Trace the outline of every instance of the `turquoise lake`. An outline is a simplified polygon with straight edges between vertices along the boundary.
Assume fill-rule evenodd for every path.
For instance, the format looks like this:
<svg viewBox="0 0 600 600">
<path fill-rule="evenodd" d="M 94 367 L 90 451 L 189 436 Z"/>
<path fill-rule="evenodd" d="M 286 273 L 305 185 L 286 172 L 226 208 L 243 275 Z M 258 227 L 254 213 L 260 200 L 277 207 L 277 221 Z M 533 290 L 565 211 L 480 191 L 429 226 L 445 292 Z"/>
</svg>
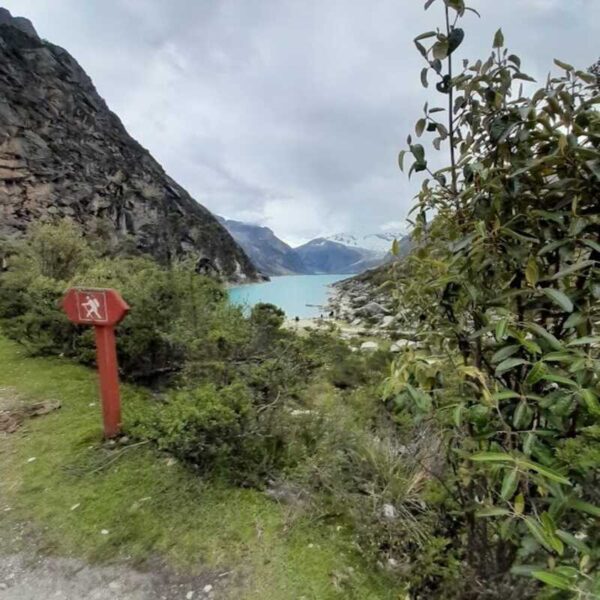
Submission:
<svg viewBox="0 0 600 600">
<path fill-rule="evenodd" d="M 345 274 L 335 275 L 300 275 L 272 277 L 270 282 L 251 284 L 235 287 L 229 289 L 229 298 L 233 303 L 249 307 L 261 302 L 271 303 L 284 310 L 288 318 L 298 317 L 303 318 L 317 317 L 325 311 L 320 307 L 326 304 L 330 290 L 328 286 L 338 281 L 352 276 Z"/>
</svg>

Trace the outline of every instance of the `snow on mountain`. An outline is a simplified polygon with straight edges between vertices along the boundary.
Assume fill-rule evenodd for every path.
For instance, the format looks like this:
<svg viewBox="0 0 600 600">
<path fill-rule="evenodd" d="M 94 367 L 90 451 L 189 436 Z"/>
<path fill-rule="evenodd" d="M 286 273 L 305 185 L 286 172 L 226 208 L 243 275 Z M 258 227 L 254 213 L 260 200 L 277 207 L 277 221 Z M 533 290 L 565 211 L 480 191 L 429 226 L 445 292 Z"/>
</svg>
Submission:
<svg viewBox="0 0 600 600">
<path fill-rule="evenodd" d="M 340 233 L 324 238 L 327 240 L 339 243 L 349 247 L 358 248 L 369 250 L 379 255 L 384 256 L 391 251 L 392 244 L 395 239 L 401 240 L 406 234 L 399 232 L 386 232 L 384 233 L 375 233 L 363 235 L 350 233 Z"/>
</svg>

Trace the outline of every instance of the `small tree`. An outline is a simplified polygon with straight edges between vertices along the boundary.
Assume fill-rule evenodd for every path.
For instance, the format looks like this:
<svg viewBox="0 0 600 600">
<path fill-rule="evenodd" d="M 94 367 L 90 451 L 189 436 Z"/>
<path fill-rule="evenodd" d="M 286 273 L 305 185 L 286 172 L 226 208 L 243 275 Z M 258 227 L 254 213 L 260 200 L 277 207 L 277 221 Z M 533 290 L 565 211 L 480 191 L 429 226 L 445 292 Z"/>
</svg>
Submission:
<svg viewBox="0 0 600 600">
<path fill-rule="evenodd" d="M 600 287 L 600 116 L 595 108 L 600 101 L 596 76 L 555 59 L 561 73 L 531 95 L 524 94 L 522 83 L 535 81 L 521 70 L 521 60 L 506 49 L 501 29 L 495 34 L 491 56 L 473 63 L 455 59 L 465 34 L 458 24 L 472 10 L 461 0 L 428 0 L 424 6 L 442 5 L 444 27 L 418 36 L 414 42 L 426 62 L 420 79 L 425 87 L 433 74 L 446 106 L 426 106 L 415 128 L 416 138 L 431 132 L 435 149 L 449 145 L 449 165 L 434 172 L 430 169 L 424 146 L 409 136 L 407 151 L 400 152 L 400 168 L 409 155 L 413 160 L 408 173 L 426 173 L 415 207 L 415 235 L 421 242 L 398 277 L 398 290 L 412 324 L 417 323 L 424 351 L 400 356 L 385 391 L 402 411 L 411 410 L 416 418 L 436 420 L 447 439 L 447 460 L 453 475 L 447 489 L 466 535 L 456 540 L 475 579 L 473 597 L 498 597 L 510 573 L 525 572 L 567 597 L 597 598 L 600 590 L 598 573 L 599 539 L 600 426 L 598 334 Z"/>
</svg>

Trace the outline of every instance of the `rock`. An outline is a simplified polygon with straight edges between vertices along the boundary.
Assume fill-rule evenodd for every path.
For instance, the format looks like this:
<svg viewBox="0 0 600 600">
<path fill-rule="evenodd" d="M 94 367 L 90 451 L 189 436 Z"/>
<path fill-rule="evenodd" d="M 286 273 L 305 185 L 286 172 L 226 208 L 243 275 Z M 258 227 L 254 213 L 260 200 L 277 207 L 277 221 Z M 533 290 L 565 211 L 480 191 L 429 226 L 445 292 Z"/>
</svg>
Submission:
<svg viewBox="0 0 600 600">
<path fill-rule="evenodd" d="M 387 519 L 392 520 L 396 518 L 397 516 L 397 512 L 395 508 L 392 504 L 387 503 L 383 505 L 382 512 L 383 516 Z"/>
<path fill-rule="evenodd" d="M 285 482 L 273 482 L 264 492 L 266 496 L 280 503 L 288 505 L 298 505 L 302 504 L 306 494 L 301 488 Z"/>
<path fill-rule="evenodd" d="M 356 318 L 351 322 L 351 326 L 356 327 L 360 326 L 362 323 L 362 319 L 358 318 Z"/>
<path fill-rule="evenodd" d="M 392 344 L 390 348 L 390 352 L 394 352 L 395 353 L 399 352 L 405 348 L 409 346 L 413 345 L 413 342 L 409 340 L 401 339 L 396 341 Z"/>
<path fill-rule="evenodd" d="M 359 315 L 370 316 L 385 315 L 387 311 L 382 305 L 376 302 L 370 302 L 360 308 L 355 312 Z"/>
<path fill-rule="evenodd" d="M 360 349 L 364 351 L 376 351 L 379 347 L 377 343 L 372 341 L 366 341 L 361 344 Z"/>
<path fill-rule="evenodd" d="M 351 302 L 352 306 L 357 307 L 363 306 L 364 304 L 368 302 L 368 297 L 365 295 L 359 295 L 351 298 Z"/>
<path fill-rule="evenodd" d="M 394 323 L 396 317 L 389 315 L 386 316 L 384 316 L 379 327 L 386 328 L 390 326 Z"/>
<path fill-rule="evenodd" d="M 12 17 L 6 9 L 0 9 L 0 236 L 13 237 L 23 234 L 32 223 L 68 216 L 82 227 L 85 233 L 98 233 L 115 249 L 131 240 L 137 250 L 150 255 L 165 264 L 176 258 L 193 257 L 200 261 L 203 272 L 217 273 L 232 281 L 249 281 L 261 278 L 245 253 L 213 215 L 167 175 L 151 154 L 130 136 L 117 116 L 111 112 L 80 65 L 63 49 L 38 38 L 32 25 L 26 19 Z"/>
<path fill-rule="evenodd" d="M 204 593 L 208 593 L 212 591 L 213 587 L 212 585 L 208 584 L 204 586 L 203 591 Z"/>
<path fill-rule="evenodd" d="M 306 274 L 310 273 L 294 249 L 277 237 L 272 230 L 266 227 L 218 217 L 220 221 L 236 241 L 245 251 L 259 270 L 263 273 L 270 276 L 297 274 Z"/>
</svg>

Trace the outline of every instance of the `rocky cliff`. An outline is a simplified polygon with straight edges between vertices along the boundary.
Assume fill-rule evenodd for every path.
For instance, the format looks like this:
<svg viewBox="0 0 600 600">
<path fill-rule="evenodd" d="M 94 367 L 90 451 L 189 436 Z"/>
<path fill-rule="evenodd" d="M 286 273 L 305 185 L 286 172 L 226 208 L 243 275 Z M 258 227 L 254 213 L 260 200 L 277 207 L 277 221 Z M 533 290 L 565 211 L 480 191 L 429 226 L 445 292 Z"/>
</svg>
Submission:
<svg viewBox="0 0 600 600">
<path fill-rule="evenodd" d="M 82 225 L 87 232 L 96 230 L 100 223 L 115 244 L 126 239 L 132 240 L 140 251 L 151 254 L 163 263 L 185 255 L 197 257 L 200 267 L 237 281 L 257 279 L 258 274 L 248 257 L 214 216 L 168 176 L 154 158 L 129 135 L 117 116 L 110 111 L 85 72 L 67 51 L 39 38 L 31 23 L 0 8 L 0 235 L 13 236 L 23 232 L 34 221 L 68 217 Z"/>
<path fill-rule="evenodd" d="M 221 218 L 220 220 L 233 237 L 246 252 L 260 272 L 266 275 L 272 276 L 299 274 L 306 274 L 310 273 L 295 250 L 281 240 L 267 227 Z"/>
</svg>

